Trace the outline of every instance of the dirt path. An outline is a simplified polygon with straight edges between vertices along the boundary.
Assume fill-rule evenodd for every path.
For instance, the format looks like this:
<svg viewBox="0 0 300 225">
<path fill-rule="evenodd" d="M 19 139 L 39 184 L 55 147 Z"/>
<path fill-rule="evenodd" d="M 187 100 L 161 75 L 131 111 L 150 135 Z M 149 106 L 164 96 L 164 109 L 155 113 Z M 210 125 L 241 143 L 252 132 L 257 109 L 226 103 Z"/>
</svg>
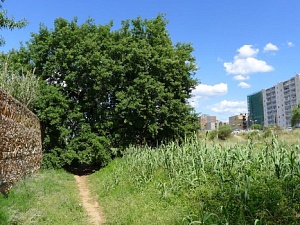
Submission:
<svg viewBox="0 0 300 225">
<path fill-rule="evenodd" d="M 88 176 L 82 176 L 74 175 L 74 177 L 77 183 L 80 192 L 80 196 L 83 207 L 86 211 L 89 216 L 90 221 L 92 225 L 101 225 L 105 220 L 105 219 L 96 198 L 92 196 L 88 187 Z"/>
</svg>

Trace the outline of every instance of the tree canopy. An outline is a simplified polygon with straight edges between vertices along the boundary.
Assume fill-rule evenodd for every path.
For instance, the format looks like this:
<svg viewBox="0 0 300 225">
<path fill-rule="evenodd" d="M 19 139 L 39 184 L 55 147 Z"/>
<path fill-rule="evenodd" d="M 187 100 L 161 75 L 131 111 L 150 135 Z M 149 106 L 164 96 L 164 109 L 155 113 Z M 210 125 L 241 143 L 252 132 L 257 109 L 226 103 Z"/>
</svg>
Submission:
<svg viewBox="0 0 300 225">
<path fill-rule="evenodd" d="M 105 25 L 96 25 L 91 18 L 79 26 L 76 18 L 70 21 L 60 18 L 55 20 L 53 29 L 49 29 L 42 24 L 38 33 L 32 34 L 32 38 L 27 43 L 27 47 L 22 47 L 17 54 L 22 55 L 21 60 L 14 60 L 24 65 L 25 62 L 35 69 L 35 73 L 43 81 L 40 99 L 36 106 L 36 112 L 42 122 L 44 137 L 44 151 L 49 160 L 56 165 L 64 165 L 75 161 L 105 164 L 111 156 L 110 148 L 121 148 L 131 145 L 156 145 L 168 140 L 181 138 L 196 130 L 197 119 L 186 99 L 191 98 L 191 93 L 197 82 L 193 77 L 196 69 L 195 58 L 190 54 L 194 51 L 191 45 L 182 43 L 173 44 L 166 28 L 167 22 L 163 15 L 158 15 L 155 19 L 145 20 L 140 18 L 123 21 L 120 29 L 112 31 L 112 23 Z"/>
</svg>

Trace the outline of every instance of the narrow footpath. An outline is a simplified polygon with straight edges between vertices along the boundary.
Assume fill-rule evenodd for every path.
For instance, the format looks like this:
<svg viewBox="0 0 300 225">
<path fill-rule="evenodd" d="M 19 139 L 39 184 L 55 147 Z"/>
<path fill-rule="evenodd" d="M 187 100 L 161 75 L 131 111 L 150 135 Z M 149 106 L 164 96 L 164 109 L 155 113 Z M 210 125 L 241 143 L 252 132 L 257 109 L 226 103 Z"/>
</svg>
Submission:
<svg viewBox="0 0 300 225">
<path fill-rule="evenodd" d="M 101 225 L 105 220 L 104 216 L 96 198 L 97 197 L 92 196 L 88 186 L 88 176 L 86 175 L 82 176 L 74 175 L 74 177 L 77 183 L 80 193 L 80 197 L 82 205 L 89 217 L 89 219 L 92 225 Z"/>
</svg>

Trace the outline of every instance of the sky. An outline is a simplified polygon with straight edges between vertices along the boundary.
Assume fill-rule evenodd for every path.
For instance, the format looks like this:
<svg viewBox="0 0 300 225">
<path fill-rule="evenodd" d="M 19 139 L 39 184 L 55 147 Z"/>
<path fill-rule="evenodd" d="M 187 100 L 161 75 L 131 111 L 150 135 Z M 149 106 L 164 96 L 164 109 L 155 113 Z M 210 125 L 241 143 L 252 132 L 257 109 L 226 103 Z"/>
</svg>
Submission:
<svg viewBox="0 0 300 225">
<path fill-rule="evenodd" d="M 122 0 L 88 0 L 84 1 L 74 0 L 29 0 L 25 1 L 15 0 L 6 0 L 3 4 L 3 8 L 7 10 L 9 16 L 13 16 L 17 20 L 25 18 L 29 23 L 24 29 L 9 31 L 1 30 L 1 34 L 6 42 L 5 46 L 0 47 L 0 51 L 7 52 L 12 48 L 18 49 L 21 43 L 28 41 L 31 33 L 38 33 L 40 23 L 42 23 L 49 28 L 53 28 L 54 20 L 60 17 L 70 20 L 77 16 L 80 24 L 92 17 L 97 24 L 106 24 L 113 20 L 115 29 L 120 28 L 122 20 L 133 19 L 140 16 L 144 19 L 153 19 L 160 13 L 165 14 L 168 21 L 167 29 L 174 44 L 178 42 L 191 43 L 194 48 L 192 55 L 196 58 L 198 70 L 194 76 L 199 82 L 193 93 L 193 97 L 189 101 L 197 113 L 215 115 L 217 119 L 225 122 L 231 116 L 247 112 L 247 96 L 291 78 L 300 72 L 300 0 L 294 0 L 184 0 L 132 0 L 128 1 Z"/>
</svg>

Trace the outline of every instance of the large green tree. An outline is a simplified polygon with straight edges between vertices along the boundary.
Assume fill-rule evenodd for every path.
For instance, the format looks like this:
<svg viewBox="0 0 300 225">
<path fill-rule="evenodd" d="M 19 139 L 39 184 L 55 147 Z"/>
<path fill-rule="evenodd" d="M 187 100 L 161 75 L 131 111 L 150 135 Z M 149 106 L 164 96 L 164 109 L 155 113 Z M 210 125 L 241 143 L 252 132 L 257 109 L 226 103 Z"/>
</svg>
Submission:
<svg viewBox="0 0 300 225">
<path fill-rule="evenodd" d="M 21 48 L 22 60 L 15 60 L 19 63 L 26 59 L 30 65 L 36 69 L 36 74 L 45 81 L 44 85 L 54 87 L 44 88 L 44 94 L 37 106 L 37 113 L 41 118 L 46 139 L 44 146 L 46 154 L 55 155 L 63 161 L 58 164 L 69 163 L 75 160 L 87 162 L 106 163 L 110 155 L 108 147 L 125 147 L 131 144 L 148 144 L 152 145 L 176 138 L 181 138 L 195 130 L 197 119 L 187 101 L 197 82 L 193 77 L 196 68 L 195 59 L 191 54 L 193 50 L 190 44 L 177 43 L 173 44 L 166 28 L 167 22 L 163 15 L 158 15 L 156 19 L 148 20 L 137 19 L 124 21 L 120 29 L 112 31 L 112 23 L 105 25 L 96 25 L 92 19 L 87 20 L 84 24 L 78 25 L 76 18 L 70 22 L 61 18 L 55 20 L 53 30 L 41 25 L 39 32 L 32 35 L 32 39 L 27 44 L 27 49 Z M 54 95 L 61 100 L 55 100 Z"/>
<path fill-rule="evenodd" d="M 0 10 L 3 10 L 1 11 L 0 12 L 0 30 L 5 29 L 9 29 L 11 30 L 16 28 L 20 28 L 24 27 L 27 23 L 25 19 L 18 21 L 17 21 L 12 17 L 8 17 L 7 14 L 7 10 L 3 9 L 3 5 L 1 4 L 6 0 L 1 0 L 0 3 Z M 0 36 L 0 46 L 4 44 L 5 42 L 2 36 Z"/>
</svg>

